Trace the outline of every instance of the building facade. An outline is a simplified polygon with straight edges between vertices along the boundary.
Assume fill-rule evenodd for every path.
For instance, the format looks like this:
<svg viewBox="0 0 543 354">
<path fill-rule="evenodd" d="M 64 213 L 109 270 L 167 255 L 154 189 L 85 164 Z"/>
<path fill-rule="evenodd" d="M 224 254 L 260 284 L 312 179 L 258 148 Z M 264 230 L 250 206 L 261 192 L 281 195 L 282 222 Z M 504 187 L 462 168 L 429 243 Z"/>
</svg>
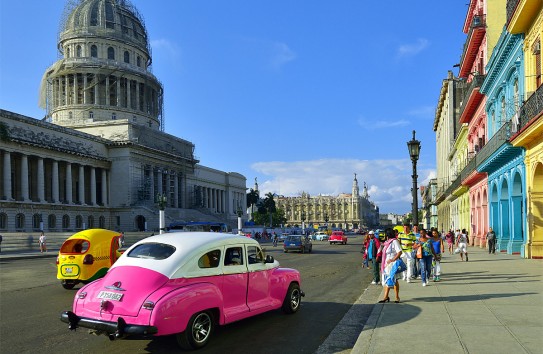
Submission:
<svg viewBox="0 0 543 354">
<path fill-rule="evenodd" d="M 352 194 L 341 194 L 338 196 L 320 196 L 312 197 L 304 192 L 300 197 L 289 197 L 279 196 L 275 197 L 276 206 L 284 211 L 287 219 L 287 226 L 293 227 L 294 226 L 316 228 L 319 226 L 328 226 L 332 228 L 352 229 L 367 228 L 372 228 L 379 225 L 379 208 L 369 198 L 366 184 L 364 183 L 363 191 L 360 195 L 358 182 L 355 174 L 352 190 Z"/>
<path fill-rule="evenodd" d="M 164 132 L 164 121 L 162 105 L 163 87 L 150 70 L 152 61 L 147 32 L 141 16 L 129 1 L 105 0 L 82 0 L 67 3 L 59 35 L 58 46 L 61 58 L 45 71 L 42 82 L 40 102 L 47 112 L 45 120 L 38 120 L 0 109 L 0 175 L 4 181 L 0 186 L 0 230 L 9 232 L 38 231 L 74 231 L 95 227 L 132 231 L 155 230 L 159 226 L 157 196 L 166 201 L 166 221 L 214 220 L 236 225 L 237 207 L 245 203 L 246 178 L 240 174 L 220 171 L 200 165 L 194 155 L 195 144 Z"/>
</svg>

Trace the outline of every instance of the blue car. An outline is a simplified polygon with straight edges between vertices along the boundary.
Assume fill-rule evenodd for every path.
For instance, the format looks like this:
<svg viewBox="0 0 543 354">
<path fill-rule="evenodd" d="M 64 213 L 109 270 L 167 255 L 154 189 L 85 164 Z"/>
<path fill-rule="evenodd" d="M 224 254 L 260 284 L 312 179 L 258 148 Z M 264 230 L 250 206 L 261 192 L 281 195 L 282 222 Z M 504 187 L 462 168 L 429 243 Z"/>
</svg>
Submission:
<svg viewBox="0 0 543 354">
<path fill-rule="evenodd" d="M 301 253 L 310 252 L 312 251 L 312 243 L 310 238 L 306 236 L 298 235 L 289 235 L 284 241 L 283 246 L 284 252 L 293 251 L 297 251 Z"/>
</svg>

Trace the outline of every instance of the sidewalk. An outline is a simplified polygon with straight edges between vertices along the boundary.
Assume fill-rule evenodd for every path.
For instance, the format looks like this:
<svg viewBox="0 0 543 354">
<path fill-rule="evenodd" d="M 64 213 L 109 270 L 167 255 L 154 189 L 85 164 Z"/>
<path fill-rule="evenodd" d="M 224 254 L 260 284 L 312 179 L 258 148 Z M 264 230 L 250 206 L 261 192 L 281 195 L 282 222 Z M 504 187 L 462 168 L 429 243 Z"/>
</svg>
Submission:
<svg viewBox="0 0 543 354">
<path fill-rule="evenodd" d="M 442 271 L 441 282 L 430 282 L 428 286 L 422 287 L 420 279 L 409 283 L 400 280 L 400 304 L 394 303 L 394 290 L 390 291 L 391 302 L 384 304 L 376 304 L 351 353 L 404 353 L 412 351 L 423 353 L 543 353 L 543 260 L 522 259 L 517 255 L 497 254 L 491 255 L 484 249 L 469 246 L 469 262 L 460 262 L 460 255 L 449 255 L 447 251 L 442 261 Z"/>
</svg>

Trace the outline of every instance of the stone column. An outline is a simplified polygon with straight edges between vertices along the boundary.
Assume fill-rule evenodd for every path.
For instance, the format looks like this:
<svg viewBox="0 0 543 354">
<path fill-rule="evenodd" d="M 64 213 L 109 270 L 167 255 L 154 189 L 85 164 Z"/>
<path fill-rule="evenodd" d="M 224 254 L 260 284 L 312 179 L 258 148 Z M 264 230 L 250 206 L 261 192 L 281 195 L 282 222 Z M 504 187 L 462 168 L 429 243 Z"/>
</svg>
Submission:
<svg viewBox="0 0 543 354">
<path fill-rule="evenodd" d="M 105 85 L 105 105 L 108 106 L 110 105 L 110 88 L 109 75 L 106 76 Z"/>
<path fill-rule="evenodd" d="M 72 204 L 73 200 L 73 194 L 72 190 L 73 188 L 72 181 L 73 183 L 72 176 L 72 167 L 71 163 L 67 162 L 66 165 L 66 201 L 68 204 Z"/>
<path fill-rule="evenodd" d="M 91 205 L 96 205 L 96 176 L 95 167 L 92 167 L 91 165 L 90 172 L 90 192 L 91 196 L 90 201 Z"/>
<path fill-rule="evenodd" d="M 107 200 L 107 173 L 105 169 L 102 169 L 102 177 L 101 175 L 102 183 L 101 187 L 102 201 L 103 205 L 106 206 L 108 205 Z"/>
<path fill-rule="evenodd" d="M 84 170 L 84 166 L 82 165 L 80 165 L 79 170 L 79 201 L 81 205 L 84 205 L 85 203 L 85 185 Z"/>
<path fill-rule="evenodd" d="M 136 81 L 136 110 L 139 110 L 140 105 L 139 101 L 140 93 L 140 86 L 138 81 Z"/>
<path fill-rule="evenodd" d="M 116 101 L 115 105 L 119 107 L 122 106 L 121 101 L 122 94 L 121 91 L 121 81 L 124 78 L 118 77 L 116 79 L 116 89 L 117 93 L 116 97 Z"/>
<path fill-rule="evenodd" d="M 44 161 L 42 157 L 39 157 L 37 163 L 37 185 L 38 201 L 43 203 L 45 200 L 45 191 L 44 170 Z"/>
<path fill-rule="evenodd" d="M 179 208 L 179 197 L 178 199 L 179 191 L 179 179 L 177 174 L 175 174 L 173 175 L 174 181 L 174 206 L 175 208 Z"/>
<path fill-rule="evenodd" d="M 3 179 L 4 193 L 7 200 L 12 200 L 13 198 L 12 190 L 11 185 L 12 187 L 11 176 L 11 154 L 9 151 L 5 151 L 4 154 L 4 158 Z"/>
<path fill-rule="evenodd" d="M 65 89 L 64 98 L 65 98 L 64 102 L 66 102 L 63 104 L 68 105 L 69 103 L 69 76 L 67 75 L 64 76 L 65 80 L 65 84 L 64 82 Z"/>
<path fill-rule="evenodd" d="M 29 199 L 29 190 L 28 169 L 28 157 L 25 153 L 21 157 L 21 196 L 23 201 L 28 201 Z"/>
<path fill-rule="evenodd" d="M 54 203 L 58 203 L 59 201 L 59 179 L 58 162 L 57 160 L 53 160 L 52 165 L 52 202 Z"/>
<path fill-rule="evenodd" d="M 76 73 L 77 74 L 73 74 L 73 104 L 77 104 L 78 102 L 78 97 L 77 93 L 78 89 L 77 81 L 78 77 L 77 78 L 78 74 Z"/>
<path fill-rule="evenodd" d="M 83 104 L 88 104 L 88 94 L 87 90 L 88 86 L 88 80 L 87 75 L 85 72 L 83 75 Z"/>
<path fill-rule="evenodd" d="M 163 193 L 162 176 L 162 170 L 158 169 L 160 170 L 157 170 L 157 194 L 158 194 L 162 195 Z"/>
<path fill-rule="evenodd" d="M 99 99 L 99 87 L 98 74 L 93 74 L 94 95 L 94 102 L 91 103 L 94 104 L 99 104 L 100 100 Z"/>
<path fill-rule="evenodd" d="M 131 89 L 132 80 L 128 79 L 127 80 L 126 91 L 127 105 L 126 103 L 127 108 L 132 109 L 131 100 Z"/>
<path fill-rule="evenodd" d="M 150 172 L 150 193 L 151 203 L 153 203 L 154 204 L 156 200 L 156 193 L 154 187 L 154 169 L 151 165 Z"/>
</svg>

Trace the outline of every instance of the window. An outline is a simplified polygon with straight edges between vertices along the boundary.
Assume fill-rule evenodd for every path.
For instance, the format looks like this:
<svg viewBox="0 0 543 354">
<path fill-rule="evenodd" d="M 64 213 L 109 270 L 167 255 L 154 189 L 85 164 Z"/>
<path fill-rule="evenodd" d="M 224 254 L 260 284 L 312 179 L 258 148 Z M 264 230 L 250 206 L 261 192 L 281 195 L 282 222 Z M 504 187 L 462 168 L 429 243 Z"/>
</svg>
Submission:
<svg viewBox="0 0 543 354">
<path fill-rule="evenodd" d="M 99 219 L 99 228 L 101 228 L 105 229 L 106 227 L 105 222 L 105 218 L 104 216 L 100 216 Z"/>
<path fill-rule="evenodd" d="M 70 239 L 65 242 L 64 242 L 61 247 L 60 252 L 64 254 L 67 253 L 74 253 L 79 254 L 86 253 L 90 247 L 90 243 L 86 240 L 82 239 Z"/>
<path fill-rule="evenodd" d="M 110 1 L 105 3 L 106 23 L 106 28 L 114 29 L 115 27 L 113 8 L 113 7 Z"/>
<path fill-rule="evenodd" d="M 137 66 L 140 67 L 141 67 L 141 57 L 139 56 L 137 56 Z"/>
<path fill-rule="evenodd" d="M 124 54 L 124 62 L 126 63 L 130 63 L 130 55 L 128 51 L 125 51 Z"/>
<path fill-rule="evenodd" d="M 83 219 L 81 215 L 77 215 L 75 221 L 75 225 L 76 229 L 82 229 L 83 227 Z"/>
<path fill-rule="evenodd" d="M 73 117 L 73 112 L 70 111 L 69 114 L 69 119 L 71 120 Z"/>
<path fill-rule="evenodd" d="M 63 215 L 62 220 L 62 226 L 63 230 L 67 230 L 70 226 L 70 219 L 68 215 Z"/>
<path fill-rule="evenodd" d="M 68 48 L 70 47 L 66 48 L 66 58 L 70 58 L 70 48 Z"/>
<path fill-rule="evenodd" d="M 231 247 L 226 250 L 224 265 L 227 266 L 243 265 L 244 264 L 243 260 L 243 256 L 242 247 Z"/>
<path fill-rule="evenodd" d="M 87 224 L 87 228 L 92 229 L 90 228 L 94 228 L 94 218 L 91 214 L 90 216 L 88 216 Z"/>
<path fill-rule="evenodd" d="M 77 45 L 76 50 L 76 57 L 80 58 L 82 55 L 82 49 L 80 45 Z"/>
<path fill-rule="evenodd" d="M 265 258 L 263 253 L 260 247 L 253 246 L 249 246 L 247 249 L 248 257 L 248 263 L 251 264 L 261 263 L 265 263 Z"/>
<path fill-rule="evenodd" d="M 198 266 L 201 268 L 214 268 L 218 267 L 220 259 L 220 254 L 221 254 L 220 250 L 215 250 L 208 252 L 199 258 L 198 262 Z"/>
<path fill-rule="evenodd" d="M 34 214 L 32 218 L 32 228 L 35 229 L 41 229 L 40 226 L 41 221 L 42 219 L 40 214 Z"/>
<path fill-rule="evenodd" d="M 98 55 L 97 54 L 97 47 L 96 45 L 92 45 L 91 48 L 91 57 L 95 57 L 95 59 Z"/>
<path fill-rule="evenodd" d="M 97 26 L 98 24 L 98 8 L 99 2 L 95 2 L 91 10 L 91 13 L 90 26 Z"/>
<path fill-rule="evenodd" d="M 0 213 L 0 229 L 7 229 L 7 214 L 5 213 Z"/>
<path fill-rule="evenodd" d="M 56 216 L 54 214 L 50 214 L 48 217 L 48 228 L 51 229 L 55 229 L 56 227 Z"/>
<path fill-rule="evenodd" d="M 89 118 L 92 119 L 94 118 L 94 112 L 93 111 L 89 111 Z"/>
<path fill-rule="evenodd" d="M 112 113 L 112 120 L 116 120 L 117 116 L 116 118 L 116 113 L 114 113 L 116 112 Z"/>
<path fill-rule="evenodd" d="M 160 243 L 142 243 L 137 246 L 128 253 L 127 257 L 137 258 L 158 260 L 162 260 L 167 258 L 175 252 L 176 248 L 171 245 Z"/>
<path fill-rule="evenodd" d="M 23 229 L 25 225 L 25 218 L 24 214 L 20 213 L 16 215 L 15 221 L 15 225 L 16 229 Z"/>
<path fill-rule="evenodd" d="M 108 59 L 115 60 L 115 51 L 113 47 L 108 47 L 108 51 L 107 49 L 108 55 Z"/>
</svg>

